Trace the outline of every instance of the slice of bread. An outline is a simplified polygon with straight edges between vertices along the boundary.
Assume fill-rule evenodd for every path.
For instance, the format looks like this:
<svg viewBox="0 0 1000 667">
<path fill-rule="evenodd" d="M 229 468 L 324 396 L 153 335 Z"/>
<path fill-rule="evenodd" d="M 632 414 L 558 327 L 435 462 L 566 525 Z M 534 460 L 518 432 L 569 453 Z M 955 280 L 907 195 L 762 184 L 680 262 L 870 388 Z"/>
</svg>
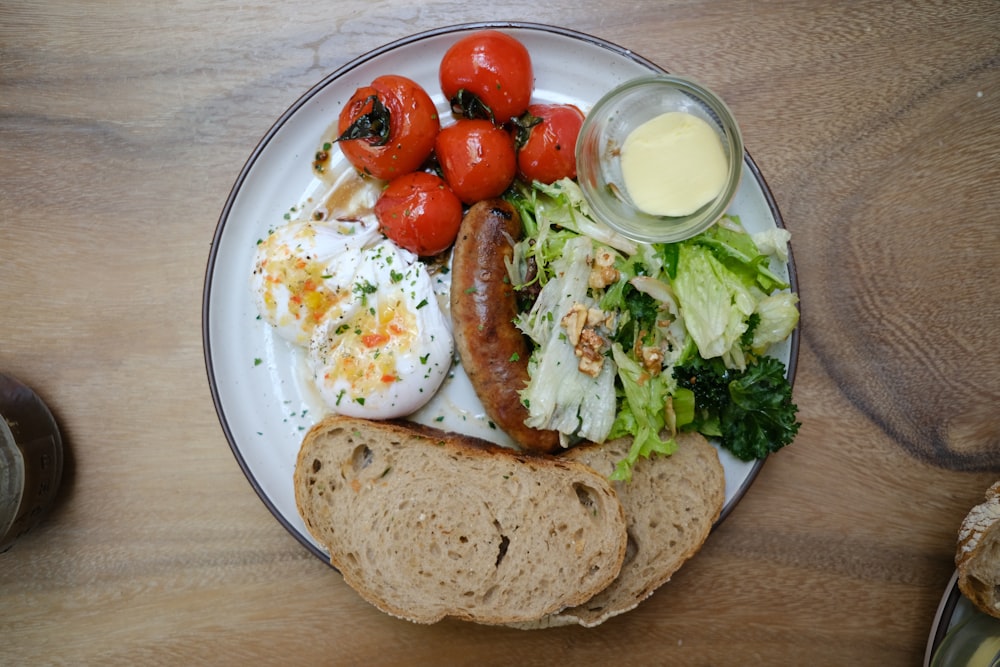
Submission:
<svg viewBox="0 0 1000 667">
<path fill-rule="evenodd" d="M 958 585 L 963 594 L 978 608 L 985 613 L 1000 618 L 1000 480 L 987 489 L 984 502 L 972 508 L 961 524 L 955 560 L 958 573 Z"/>
<path fill-rule="evenodd" d="M 555 458 L 526 455 L 469 438 L 409 424 L 329 416 L 306 434 L 297 461 L 294 479 L 297 508 L 309 531 L 329 552 L 331 562 L 361 596 L 386 613 L 418 623 L 433 623 L 448 616 L 492 625 L 531 620 L 589 599 L 616 578 L 624 558 L 627 540 L 623 510 L 609 481 L 583 464 Z"/>
<path fill-rule="evenodd" d="M 584 603 L 548 616 L 536 622 L 514 625 L 523 629 L 542 628 L 576 623 L 586 627 L 594 627 L 612 617 L 633 609 L 663 584 L 703 545 L 720 514 L 725 500 L 725 475 L 716 450 L 703 436 L 694 433 L 677 435 L 678 448 L 674 455 L 640 459 L 634 466 L 631 483 L 614 482 L 627 519 L 628 547 L 626 558 L 619 575 L 611 585 Z M 631 445 L 631 439 L 620 439 L 600 445 L 580 446 L 567 451 L 562 458 L 584 463 L 606 477 L 610 475 L 618 461 L 625 457 Z"/>
</svg>

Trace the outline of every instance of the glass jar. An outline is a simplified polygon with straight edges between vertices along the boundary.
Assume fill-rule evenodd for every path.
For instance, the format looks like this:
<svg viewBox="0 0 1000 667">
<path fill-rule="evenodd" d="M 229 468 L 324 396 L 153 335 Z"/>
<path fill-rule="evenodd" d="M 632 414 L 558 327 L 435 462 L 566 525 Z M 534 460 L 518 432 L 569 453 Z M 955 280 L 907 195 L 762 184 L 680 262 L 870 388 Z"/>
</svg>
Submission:
<svg viewBox="0 0 1000 667">
<path fill-rule="evenodd" d="M 0 373 L 0 553 L 9 549 L 16 539 L 34 527 L 50 508 L 55 498 L 61 480 L 64 460 L 62 439 L 57 425 L 49 409 L 35 392 L 11 376 Z"/>
</svg>

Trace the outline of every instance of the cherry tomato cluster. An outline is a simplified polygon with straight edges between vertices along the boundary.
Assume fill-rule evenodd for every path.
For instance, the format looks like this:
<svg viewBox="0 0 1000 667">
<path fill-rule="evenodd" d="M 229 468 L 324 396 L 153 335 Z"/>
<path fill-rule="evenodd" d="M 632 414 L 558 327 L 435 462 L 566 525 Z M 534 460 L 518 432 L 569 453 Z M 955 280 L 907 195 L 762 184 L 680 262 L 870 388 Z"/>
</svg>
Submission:
<svg viewBox="0 0 1000 667">
<path fill-rule="evenodd" d="M 398 75 L 383 75 L 356 91 L 339 114 L 337 142 L 348 161 L 362 173 L 388 182 L 374 209 L 383 233 L 399 245 L 425 257 L 438 254 L 450 247 L 457 235 L 465 205 L 504 194 L 516 177 L 550 183 L 563 177 L 576 177 L 575 144 L 584 116 L 575 106 L 530 104 L 535 79 L 527 47 L 511 36 L 496 30 L 482 30 L 463 37 L 446 51 L 439 66 L 439 84 L 451 107 L 454 123 L 443 126 L 430 96 L 418 83 Z"/>
</svg>

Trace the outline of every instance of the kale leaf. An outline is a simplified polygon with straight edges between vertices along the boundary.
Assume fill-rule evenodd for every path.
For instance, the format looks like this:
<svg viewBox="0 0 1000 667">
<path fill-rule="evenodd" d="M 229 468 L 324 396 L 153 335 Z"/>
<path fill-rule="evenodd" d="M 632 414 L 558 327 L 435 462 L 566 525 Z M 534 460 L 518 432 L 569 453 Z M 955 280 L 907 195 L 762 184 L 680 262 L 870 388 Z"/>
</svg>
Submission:
<svg viewBox="0 0 1000 667">
<path fill-rule="evenodd" d="M 686 364 L 675 368 L 674 373 L 678 386 L 690 389 L 695 396 L 695 418 L 687 427 L 710 437 L 717 437 L 721 444 L 739 458 L 746 461 L 762 458 L 792 442 L 801 424 L 796 419 L 797 407 L 792 400 L 792 388 L 785 376 L 785 365 L 773 357 L 762 357 L 751 362 L 744 371 L 727 369 L 719 358 L 706 360 L 696 356 Z"/>
</svg>

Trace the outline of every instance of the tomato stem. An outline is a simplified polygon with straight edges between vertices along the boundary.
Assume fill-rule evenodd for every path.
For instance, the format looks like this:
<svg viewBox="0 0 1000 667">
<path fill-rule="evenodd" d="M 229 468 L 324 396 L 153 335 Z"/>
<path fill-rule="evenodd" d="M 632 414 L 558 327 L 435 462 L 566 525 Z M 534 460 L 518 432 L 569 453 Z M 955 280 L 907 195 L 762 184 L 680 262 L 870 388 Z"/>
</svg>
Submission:
<svg viewBox="0 0 1000 667">
<path fill-rule="evenodd" d="M 522 148 L 528 141 L 533 127 L 543 122 L 543 119 L 530 113 L 529 111 L 525 111 L 521 116 L 511 119 L 515 129 L 515 144 L 518 149 Z"/>
<path fill-rule="evenodd" d="M 371 102 L 371 110 L 359 116 L 335 141 L 340 141 L 360 139 L 366 139 L 376 146 L 386 145 L 389 141 L 391 113 L 376 95 L 370 95 L 367 101 Z"/>
<path fill-rule="evenodd" d="M 492 109 L 486 104 L 475 94 L 463 88 L 458 90 L 456 94 L 451 98 L 450 102 L 453 113 L 465 118 L 472 119 L 484 119 L 496 123 Z"/>
</svg>

